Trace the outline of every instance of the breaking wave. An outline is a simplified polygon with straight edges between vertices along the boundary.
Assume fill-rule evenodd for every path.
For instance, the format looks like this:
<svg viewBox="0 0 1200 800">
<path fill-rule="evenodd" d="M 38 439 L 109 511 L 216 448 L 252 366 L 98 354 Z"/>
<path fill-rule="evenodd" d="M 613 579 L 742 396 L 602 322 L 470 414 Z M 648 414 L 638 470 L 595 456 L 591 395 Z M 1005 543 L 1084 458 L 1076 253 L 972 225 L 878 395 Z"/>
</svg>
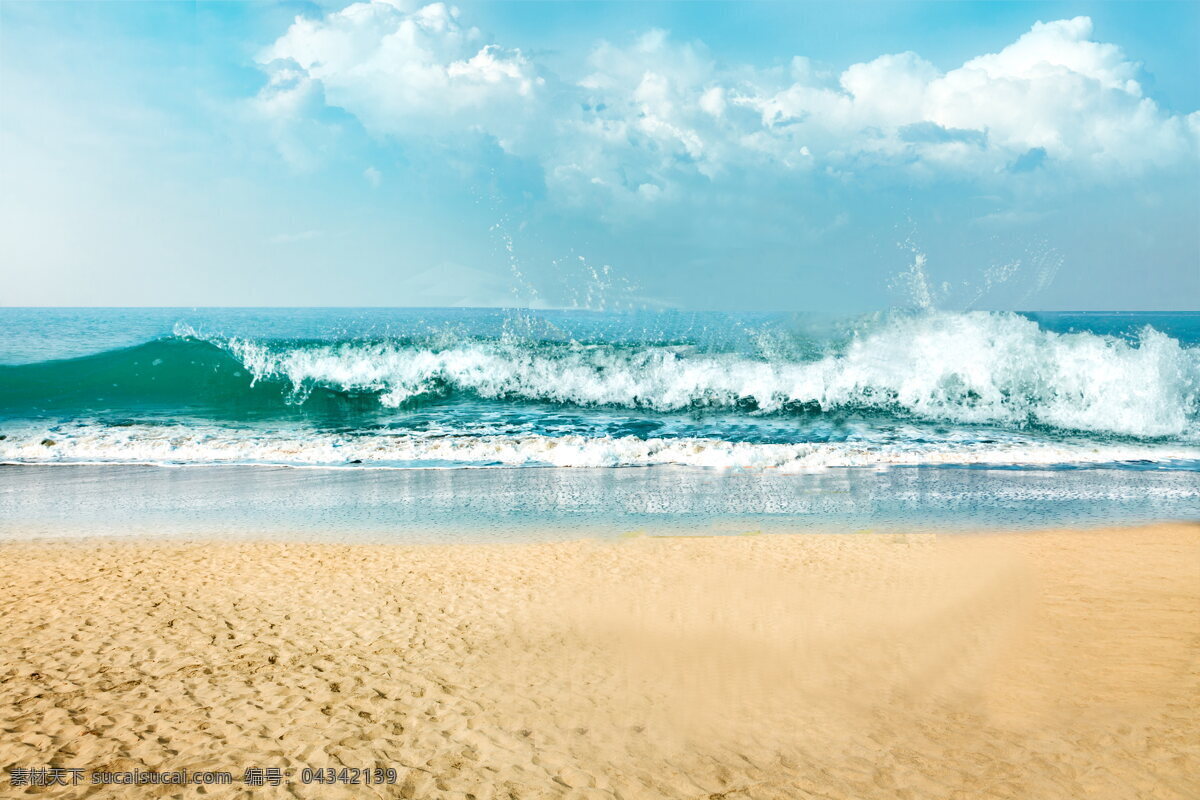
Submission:
<svg viewBox="0 0 1200 800">
<path fill-rule="evenodd" d="M 898 412 L 929 420 L 1023 426 L 1030 425 L 1141 437 L 1179 437 L 1194 430 L 1200 394 L 1200 351 L 1148 327 L 1135 342 L 1089 333 L 1060 334 L 1043 330 L 1034 322 L 1018 315 L 980 312 L 891 318 L 808 360 L 768 357 L 765 353 L 705 352 L 688 345 L 628 345 L 487 340 L 345 342 L 290 346 L 236 339 L 216 341 L 252 375 L 254 381 L 286 383 L 289 402 L 302 403 L 319 389 L 375 395 L 383 406 L 392 407 L 462 391 L 487 399 L 515 399 L 583 406 L 609 406 L 666 411 L 713 408 L 763 413 L 824 412 L 846 409 Z"/>
<path fill-rule="evenodd" d="M 344 416 L 398 413 L 428 403 L 467 397 L 483 402 L 518 402 L 588 409 L 636 409 L 646 413 L 718 411 L 740 417 L 865 413 L 926 421 L 1023 429 L 1034 428 L 1183 443 L 1199 442 L 1200 350 L 1147 326 L 1133 339 L 1089 333 L 1057 333 L 1015 313 L 934 313 L 911 316 L 895 315 L 868 320 L 847 335 L 798 348 L 764 337 L 752 348 L 720 350 L 686 342 L 626 342 L 550 341 L 518 336 L 477 337 L 449 334 L 428 337 L 297 341 L 203 336 L 188 328 L 178 328 L 173 336 L 77 359 L 0 367 L 0 415 L 113 416 L 152 408 L 218 420 L 276 418 L 326 411 Z M 716 425 L 712 438 L 725 439 Z"/>
</svg>

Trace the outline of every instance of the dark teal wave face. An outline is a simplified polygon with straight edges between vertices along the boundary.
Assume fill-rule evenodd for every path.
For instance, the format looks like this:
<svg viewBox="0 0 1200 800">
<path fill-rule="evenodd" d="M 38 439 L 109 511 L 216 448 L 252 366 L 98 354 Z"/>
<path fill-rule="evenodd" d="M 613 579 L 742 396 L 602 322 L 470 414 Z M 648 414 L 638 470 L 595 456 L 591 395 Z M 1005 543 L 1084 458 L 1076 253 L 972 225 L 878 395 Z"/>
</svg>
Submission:
<svg viewBox="0 0 1200 800">
<path fill-rule="evenodd" d="M 230 420 L 250 420 L 273 417 L 334 416 L 370 412 L 378 408 L 372 394 L 360 395 L 316 386 L 302 405 L 289 402 L 291 386 L 284 380 L 269 378 L 258 380 L 230 352 L 212 343 L 185 337 L 170 337 L 131 347 L 77 358 L 18 365 L 0 366 L 0 413 L 8 417 L 81 415 L 109 417 L 149 415 L 156 416 L 193 415 Z"/>
<path fill-rule="evenodd" d="M 172 338 L 156 340 L 129 348 L 103 352 L 78 358 L 0 367 L 0 406 L 9 412 L 53 412 L 116 409 L 210 407 L 239 402 L 251 393 L 271 394 L 266 386 L 256 390 L 251 387 L 251 378 L 232 356 L 211 343 Z"/>
</svg>

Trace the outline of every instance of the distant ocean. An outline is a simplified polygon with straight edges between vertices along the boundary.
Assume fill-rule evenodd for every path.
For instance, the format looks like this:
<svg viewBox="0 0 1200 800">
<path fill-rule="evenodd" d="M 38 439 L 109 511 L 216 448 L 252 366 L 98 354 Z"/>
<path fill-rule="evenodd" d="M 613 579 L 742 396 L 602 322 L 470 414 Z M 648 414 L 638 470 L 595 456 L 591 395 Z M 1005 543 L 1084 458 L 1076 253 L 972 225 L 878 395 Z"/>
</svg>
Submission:
<svg viewBox="0 0 1200 800">
<path fill-rule="evenodd" d="M 418 309 L 11 309 L 0 311 L 0 463 L 10 465 L 111 465 L 301 467 L 354 471 L 579 468 L 677 467 L 742 477 L 810 474 L 845 468 L 953 468 L 1044 471 L 1103 470 L 1111 488 L 1113 474 L 1172 473 L 1170 494 L 1182 509 L 1200 496 L 1200 313 L 1092 313 L 896 312 L 847 317 L 766 314 Z M 750 498 L 735 510 L 748 514 L 771 503 Z"/>
</svg>

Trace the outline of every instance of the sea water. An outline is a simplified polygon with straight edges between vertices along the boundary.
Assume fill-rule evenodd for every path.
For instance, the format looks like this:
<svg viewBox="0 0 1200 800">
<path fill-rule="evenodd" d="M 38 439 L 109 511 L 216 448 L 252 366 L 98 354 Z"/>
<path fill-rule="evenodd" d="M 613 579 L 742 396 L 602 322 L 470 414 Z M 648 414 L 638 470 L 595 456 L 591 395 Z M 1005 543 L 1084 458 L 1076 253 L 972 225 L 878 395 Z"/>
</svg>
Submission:
<svg viewBox="0 0 1200 800">
<path fill-rule="evenodd" d="M 312 529 L 312 522 L 385 532 L 471 525 L 507 529 L 658 527 L 887 526 L 942 523 L 960 526 L 1068 524 L 1200 516 L 1200 313 L 1102 313 L 895 312 L 847 317 L 820 315 L 447 309 L 0 309 L 0 485 L 0 519 L 7 528 L 96 524 L 110 530 L 151 520 L 169 527 L 190 514 L 191 524 Z M 163 467 L 219 467 L 225 472 L 187 470 L 189 478 L 164 478 Z M 130 484 L 147 487 L 142 506 L 123 492 Z"/>
</svg>

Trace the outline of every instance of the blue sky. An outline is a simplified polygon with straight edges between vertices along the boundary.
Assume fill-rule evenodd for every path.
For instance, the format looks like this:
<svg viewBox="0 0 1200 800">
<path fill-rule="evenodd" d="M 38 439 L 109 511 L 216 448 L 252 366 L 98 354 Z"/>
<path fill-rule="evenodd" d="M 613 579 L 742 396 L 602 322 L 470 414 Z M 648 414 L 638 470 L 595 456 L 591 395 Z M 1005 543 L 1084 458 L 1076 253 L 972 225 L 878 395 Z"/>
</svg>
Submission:
<svg viewBox="0 0 1200 800">
<path fill-rule="evenodd" d="M 0 213 L 5 305 L 462 305 L 621 306 L 850 311 L 926 303 L 948 308 L 1095 309 L 1200 308 L 1200 3 L 940 3 L 498 2 L 483 3 L 43 2 L 0 1 Z"/>
</svg>

